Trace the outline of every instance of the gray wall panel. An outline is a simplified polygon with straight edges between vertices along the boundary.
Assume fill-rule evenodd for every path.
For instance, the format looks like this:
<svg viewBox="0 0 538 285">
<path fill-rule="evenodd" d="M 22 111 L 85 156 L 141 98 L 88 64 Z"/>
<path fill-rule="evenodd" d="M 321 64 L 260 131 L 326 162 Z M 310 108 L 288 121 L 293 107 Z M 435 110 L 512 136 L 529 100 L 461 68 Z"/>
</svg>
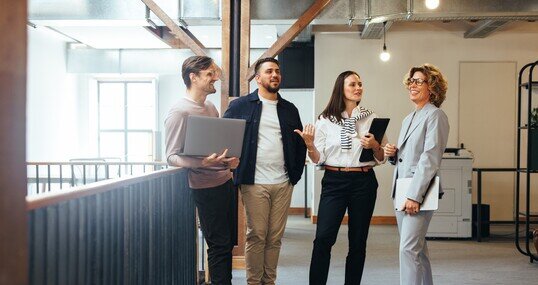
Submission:
<svg viewBox="0 0 538 285">
<path fill-rule="evenodd" d="M 67 49 L 67 72 L 74 73 L 120 73 L 120 50 L 79 49 Z"/>
</svg>

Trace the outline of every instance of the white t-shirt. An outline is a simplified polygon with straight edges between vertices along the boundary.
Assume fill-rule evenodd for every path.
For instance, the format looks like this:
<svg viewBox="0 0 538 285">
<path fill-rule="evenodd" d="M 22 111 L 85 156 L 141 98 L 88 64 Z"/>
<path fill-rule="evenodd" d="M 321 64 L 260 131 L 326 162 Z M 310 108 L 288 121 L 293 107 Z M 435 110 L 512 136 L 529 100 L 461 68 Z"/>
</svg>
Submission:
<svg viewBox="0 0 538 285">
<path fill-rule="evenodd" d="M 282 137 L 277 110 L 277 100 L 274 101 L 268 100 L 259 95 L 260 100 L 262 103 L 262 109 L 259 128 L 255 172 L 255 184 L 277 184 L 282 183 L 288 180 L 288 176 L 285 167 Z"/>
</svg>

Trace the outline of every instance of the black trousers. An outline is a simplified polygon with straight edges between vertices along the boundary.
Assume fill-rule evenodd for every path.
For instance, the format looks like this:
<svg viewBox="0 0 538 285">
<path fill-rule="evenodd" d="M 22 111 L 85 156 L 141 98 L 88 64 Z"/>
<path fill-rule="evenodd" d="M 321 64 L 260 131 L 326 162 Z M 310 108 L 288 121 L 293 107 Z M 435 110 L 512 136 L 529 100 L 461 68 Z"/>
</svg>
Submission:
<svg viewBox="0 0 538 285">
<path fill-rule="evenodd" d="M 341 172 L 326 170 L 322 182 L 322 191 L 319 205 L 316 234 L 312 255 L 309 278 L 310 284 L 314 285 L 327 283 L 332 247 L 335 243 L 340 225 L 347 208 L 348 214 L 348 229 L 349 249 L 346 261 L 345 284 L 360 284 L 364 267 L 366 252 L 366 245 L 369 227 L 376 200 L 378 183 L 373 170 L 366 172 Z"/>
<path fill-rule="evenodd" d="M 216 187 L 204 189 L 190 189 L 196 205 L 203 235 L 208 245 L 207 256 L 208 254 L 208 263 L 212 284 L 219 285 L 226 285 L 231 284 L 232 274 L 232 251 L 235 243 L 236 231 L 236 205 L 235 201 L 236 193 L 231 179 L 225 183 Z"/>
</svg>

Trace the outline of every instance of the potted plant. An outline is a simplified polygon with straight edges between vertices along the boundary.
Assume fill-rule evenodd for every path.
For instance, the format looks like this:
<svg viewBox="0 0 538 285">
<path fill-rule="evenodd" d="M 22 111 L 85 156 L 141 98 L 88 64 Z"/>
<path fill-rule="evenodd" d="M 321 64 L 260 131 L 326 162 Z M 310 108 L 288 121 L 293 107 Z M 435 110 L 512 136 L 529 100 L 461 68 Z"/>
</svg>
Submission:
<svg viewBox="0 0 538 285">
<path fill-rule="evenodd" d="M 530 119 L 529 129 L 530 143 L 530 147 L 532 147 L 532 154 L 531 160 L 529 163 L 529 169 L 538 171 L 538 107 L 532 109 Z"/>
</svg>

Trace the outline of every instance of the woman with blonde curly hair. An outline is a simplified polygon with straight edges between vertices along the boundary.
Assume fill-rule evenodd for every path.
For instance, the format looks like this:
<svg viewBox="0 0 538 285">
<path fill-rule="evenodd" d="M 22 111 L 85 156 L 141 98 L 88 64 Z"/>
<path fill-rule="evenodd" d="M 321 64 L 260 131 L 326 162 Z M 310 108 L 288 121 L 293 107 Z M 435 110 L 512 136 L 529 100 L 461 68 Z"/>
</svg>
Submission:
<svg viewBox="0 0 538 285">
<path fill-rule="evenodd" d="M 449 129 L 448 119 L 445 113 L 439 108 L 446 98 L 447 82 L 437 67 L 430 64 L 425 64 L 417 67 L 412 67 L 405 76 L 404 84 L 408 90 L 410 99 L 415 105 L 415 110 L 404 119 L 397 144 L 387 144 L 384 149 L 389 161 L 396 166 L 392 186 L 392 197 L 394 198 L 397 191 L 406 191 L 405 195 L 407 199 L 403 205 L 395 205 L 397 222 L 400 235 L 400 284 L 410 285 L 414 284 L 432 285 L 433 281 L 431 268 L 425 236 L 434 211 L 420 210 L 421 206 L 430 184 L 439 174 L 442 156 L 447 144 Z M 411 178 L 411 183 L 407 189 L 396 189 L 396 182 L 397 178 Z M 442 189 L 440 189 L 440 197 L 442 194 Z"/>
</svg>

